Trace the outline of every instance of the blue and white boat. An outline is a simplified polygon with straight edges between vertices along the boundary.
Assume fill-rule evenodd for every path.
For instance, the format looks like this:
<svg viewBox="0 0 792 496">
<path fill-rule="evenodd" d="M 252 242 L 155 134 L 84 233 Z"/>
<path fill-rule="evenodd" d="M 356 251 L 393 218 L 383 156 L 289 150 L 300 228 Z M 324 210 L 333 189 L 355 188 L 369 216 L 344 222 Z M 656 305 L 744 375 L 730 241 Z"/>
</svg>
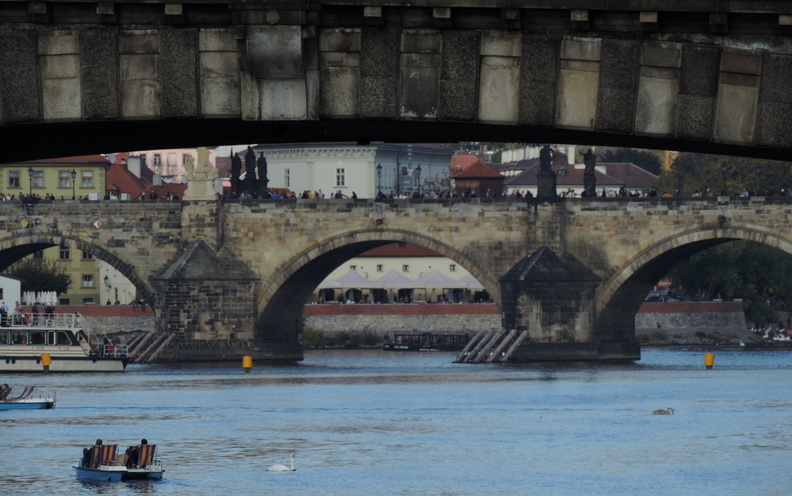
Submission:
<svg viewBox="0 0 792 496">
<path fill-rule="evenodd" d="M 33 395 L 34 387 L 25 387 L 22 393 L 17 396 L 13 396 L 12 389 L 5 384 L 0 391 L 0 410 L 33 409 L 47 409 L 54 408 L 55 404 L 55 394 L 43 394 Z"/>
<path fill-rule="evenodd" d="M 146 444 L 131 446 L 123 453 L 117 454 L 117 445 L 107 445 L 103 444 L 85 448 L 79 463 L 75 468 L 77 478 L 88 481 L 105 481 L 110 482 L 130 480 L 137 480 L 162 479 L 164 471 L 162 465 L 156 456 L 156 445 Z"/>
</svg>

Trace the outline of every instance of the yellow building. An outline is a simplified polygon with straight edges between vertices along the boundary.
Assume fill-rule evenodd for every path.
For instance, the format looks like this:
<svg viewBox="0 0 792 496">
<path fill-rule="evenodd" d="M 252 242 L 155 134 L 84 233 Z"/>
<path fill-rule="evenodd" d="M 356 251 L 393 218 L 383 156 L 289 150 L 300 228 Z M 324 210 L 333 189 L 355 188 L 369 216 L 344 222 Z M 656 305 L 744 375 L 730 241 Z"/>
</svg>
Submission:
<svg viewBox="0 0 792 496">
<path fill-rule="evenodd" d="M 106 157 L 99 155 L 40 160 L 0 165 L 0 191 L 6 201 L 44 201 L 101 200 L 105 194 L 106 171 L 110 164 Z M 59 303 L 64 304 L 105 303 L 100 300 L 99 267 L 98 260 L 93 258 L 90 254 L 68 246 L 56 246 L 36 253 L 32 256 L 56 261 L 64 267 L 71 280 L 71 284 L 67 292 L 59 295 Z"/>
</svg>

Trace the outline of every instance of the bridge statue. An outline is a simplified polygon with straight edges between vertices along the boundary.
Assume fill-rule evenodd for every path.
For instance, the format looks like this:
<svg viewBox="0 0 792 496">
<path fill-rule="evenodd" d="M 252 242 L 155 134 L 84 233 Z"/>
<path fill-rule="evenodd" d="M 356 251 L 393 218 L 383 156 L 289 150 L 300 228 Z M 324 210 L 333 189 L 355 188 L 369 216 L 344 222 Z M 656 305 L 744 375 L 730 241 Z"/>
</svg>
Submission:
<svg viewBox="0 0 792 496">
<path fill-rule="evenodd" d="M 246 173 L 244 189 L 247 193 L 251 194 L 257 193 L 256 166 L 256 160 L 255 153 L 252 148 L 248 145 L 245 155 L 245 167 Z"/>
<path fill-rule="evenodd" d="M 556 188 L 557 174 L 552 170 L 553 152 L 549 145 L 545 145 L 540 151 L 540 170 L 537 174 L 537 199 L 553 199 L 557 198 Z"/>
<path fill-rule="evenodd" d="M 269 181 L 267 175 L 267 160 L 262 152 L 257 160 L 258 182 L 258 196 L 261 198 L 268 198 L 267 185 Z"/>
<path fill-rule="evenodd" d="M 584 197 L 596 197 L 596 180 L 595 171 L 596 157 L 591 148 L 585 153 L 583 154 L 585 167 L 583 178 L 584 187 L 581 196 Z"/>
<path fill-rule="evenodd" d="M 242 191 L 240 179 L 242 164 L 241 159 L 237 153 L 232 153 L 231 158 L 231 196 L 238 196 Z"/>
</svg>

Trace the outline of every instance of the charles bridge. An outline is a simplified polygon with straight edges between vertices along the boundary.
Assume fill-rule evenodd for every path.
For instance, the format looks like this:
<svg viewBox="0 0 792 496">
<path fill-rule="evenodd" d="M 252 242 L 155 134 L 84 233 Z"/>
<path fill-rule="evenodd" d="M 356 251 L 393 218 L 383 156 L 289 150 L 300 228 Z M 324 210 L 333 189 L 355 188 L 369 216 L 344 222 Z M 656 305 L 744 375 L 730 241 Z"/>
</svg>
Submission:
<svg viewBox="0 0 792 496">
<path fill-rule="evenodd" d="M 297 336 L 302 309 L 310 293 L 335 267 L 364 251 L 386 243 L 407 242 L 428 247 L 464 266 L 485 286 L 501 310 L 504 327 L 527 330 L 532 344 L 568 348 L 570 357 L 580 357 L 577 348 L 596 346 L 600 352 L 586 358 L 638 358 L 634 337 L 634 315 L 653 285 L 677 262 L 713 245 L 739 239 L 761 242 L 792 253 L 791 203 L 782 197 L 728 199 L 722 198 L 570 199 L 554 203 L 499 199 L 399 200 L 381 203 L 368 200 L 113 202 L 64 201 L 33 204 L 0 203 L 0 259 L 3 267 L 37 250 L 62 244 L 88 252 L 119 269 L 155 309 L 158 333 L 177 333 L 181 341 L 259 343 L 270 356 L 289 358 L 301 357 Z"/>
</svg>

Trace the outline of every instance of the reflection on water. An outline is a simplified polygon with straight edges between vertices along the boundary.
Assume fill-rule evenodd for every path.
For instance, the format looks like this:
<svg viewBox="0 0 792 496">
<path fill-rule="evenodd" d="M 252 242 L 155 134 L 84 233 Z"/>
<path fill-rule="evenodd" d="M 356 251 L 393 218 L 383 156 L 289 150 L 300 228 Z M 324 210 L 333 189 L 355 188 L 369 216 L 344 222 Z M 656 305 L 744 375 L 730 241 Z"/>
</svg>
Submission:
<svg viewBox="0 0 792 496">
<path fill-rule="evenodd" d="M 792 437 L 792 399 L 787 392 L 792 375 L 792 352 L 718 351 L 714 370 L 703 370 L 703 352 L 695 350 L 644 350 L 642 362 L 630 365 L 564 366 L 453 365 L 453 354 L 387 353 L 379 351 L 309 351 L 300 365 L 255 368 L 249 375 L 229 363 L 203 368 L 131 366 L 126 374 L 94 375 L 6 376 L 2 380 L 18 387 L 31 383 L 57 391 L 58 403 L 54 410 L 0 412 L 3 448 L 0 452 L 0 493 L 28 495 L 54 494 L 161 495 L 205 494 L 388 495 L 565 495 L 786 495 L 792 482 L 788 467 Z M 164 481 L 87 484 L 75 480 L 73 468 L 83 448 L 98 437 L 124 447 L 144 437 L 157 444 L 166 470 Z M 289 453 L 296 453 L 297 472 L 275 473 L 265 471 L 270 464 L 287 463 Z M 674 407 L 676 416 L 652 416 L 652 409 Z"/>
</svg>

